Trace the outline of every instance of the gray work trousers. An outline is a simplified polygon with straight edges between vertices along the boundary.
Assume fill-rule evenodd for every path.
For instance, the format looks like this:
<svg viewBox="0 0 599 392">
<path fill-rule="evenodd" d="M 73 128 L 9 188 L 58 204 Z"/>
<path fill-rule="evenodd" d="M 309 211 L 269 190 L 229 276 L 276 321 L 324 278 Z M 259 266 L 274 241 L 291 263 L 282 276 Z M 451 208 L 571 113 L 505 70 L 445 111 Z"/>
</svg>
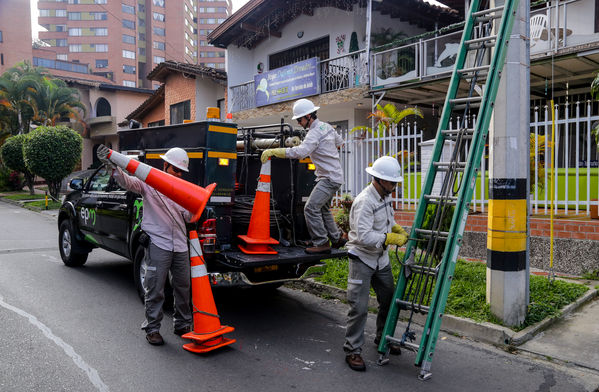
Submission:
<svg viewBox="0 0 599 392">
<path fill-rule="evenodd" d="M 333 182 L 325 178 L 323 178 L 317 181 L 304 207 L 304 212 L 306 223 L 312 242 L 313 246 L 320 246 L 328 244 L 329 238 L 334 241 L 339 240 L 341 233 L 335 222 L 332 214 L 330 210 L 330 206 L 332 198 L 342 185 Z"/>
<path fill-rule="evenodd" d="M 379 309 L 376 321 L 376 338 L 380 339 L 382 334 L 387 316 L 393 296 L 394 286 L 394 281 L 390 265 L 381 269 L 375 270 L 369 267 L 357 258 L 349 258 L 349 268 L 347 297 L 350 308 L 348 312 L 348 318 L 344 344 L 343 348 L 346 354 L 360 354 L 364 343 L 364 330 L 367 319 L 369 295 L 371 283 L 376 294 L 379 305 Z"/>
<path fill-rule="evenodd" d="M 175 252 L 164 250 L 151 243 L 146 250 L 144 262 L 145 274 L 144 286 L 145 292 L 145 319 L 141 327 L 148 333 L 159 332 L 163 317 L 164 289 L 169 270 L 171 271 L 172 283 L 174 298 L 174 308 L 173 323 L 176 330 L 192 325 L 192 315 L 190 305 L 190 262 L 188 252 Z"/>
</svg>

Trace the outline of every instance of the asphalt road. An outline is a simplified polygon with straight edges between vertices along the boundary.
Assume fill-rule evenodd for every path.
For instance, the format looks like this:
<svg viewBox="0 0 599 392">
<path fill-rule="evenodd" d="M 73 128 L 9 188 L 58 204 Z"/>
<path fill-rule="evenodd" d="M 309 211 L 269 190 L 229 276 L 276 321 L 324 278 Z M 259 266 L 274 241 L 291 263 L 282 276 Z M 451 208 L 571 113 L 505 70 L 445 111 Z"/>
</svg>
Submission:
<svg viewBox="0 0 599 392">
<path fill-rule="evenodd" d="M 378 355 L 373 343 L 374 318 L 370 317 L 367 327 L 367 344 L 364 354 L 369 369 L 364 373 L 352 372 L 345 364 L 342 350 L 346 305 L 337 301 L 322 299 L 309 294 L 285 288 L 267 294 L 250 291 L 227 291 L 214 293 L 222 322 L 237 329 L 228 336 L 238 339 L 233 345 L 206 355 L 191 354 L 181 348 L 185 341 L 172 334 L 172 319 L 166 316 L 161 329 L 167 345 L 158 347 L 148 345 L 140 328 L 143 317 L 143 307 L 138 299 L 133 285 L 131 264 L 126 260 L 101 250 L 94 250 L 84 267 L 74 269 L 63 266 L 57 247 L 57 226 L 54 218 L 0 202 L 0 391 L 337 391 L 364 390 L 389 391 L 576 391 L 593 390 L 592 384 L 581 371 L 523 356 L 510 354 L 486 345 L 446 335 L 440 338 L 432 368 L 433 378 L 425 383 L 417 379 L 418 370 L 413 364 L 414 354 L 407 352 L 382 368 L 375 364 Z"/>
</svg>

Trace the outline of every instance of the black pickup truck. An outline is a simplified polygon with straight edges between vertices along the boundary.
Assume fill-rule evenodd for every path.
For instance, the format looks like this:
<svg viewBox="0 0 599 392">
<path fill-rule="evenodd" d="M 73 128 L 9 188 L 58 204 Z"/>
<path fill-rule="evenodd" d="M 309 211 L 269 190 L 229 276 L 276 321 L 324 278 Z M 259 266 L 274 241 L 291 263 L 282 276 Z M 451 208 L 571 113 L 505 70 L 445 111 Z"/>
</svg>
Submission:
<svg viewBox="0 0 599 392">
<path fill-rule="evenodd" d="M 190 158 L 190 172 L 185 174 L 184 179 L 204 187 L 212 182 L 218 184 L 200 220 L 187 227 L 198 231 L 212 286 L 277 286 L 286 281 L 300 278 L 309 267 L 322 263 L 323 259 L 347 256 L 345 251 L 333 249 L 332 254 L 310 255 L 303 251 L 309 240 L 303 213 L 303 207 L 314 183 L 313 166 L 309 160 L 273 160 L 271 177 L 271 236 L 281 242 L 274 247 L 278 255 L 250 255 L 242 253 L 237 246 L 237 236 L 247 233 L 253 202 L 261 165 L 259 158 L 263 146 L 280 146 L 298 141 L 304 135 L 287 124 L 281 124 L 238 130 L 235 124 L 205 121 L 185 124 L 119 131 L 119 151 L 158 168 L 162 168 L 162 161 L 158 156 L 174 146 L 185 148 Z M 100 167 L 87 178 L 73 178 L 68 185 L 73 190 L 65 198 L 58 215 L 59 245 L 62 260 L 67 266 L 76 267 L 86 263 L 89 252 L 98 247 L 125 257 L 133 261 L 135 285 L 142 296 L 144 241 L 144 234 L 140 227 L 143 211 L 143 202 L 139 195 L 120 188 L 104 167 Z"/>
</svg>

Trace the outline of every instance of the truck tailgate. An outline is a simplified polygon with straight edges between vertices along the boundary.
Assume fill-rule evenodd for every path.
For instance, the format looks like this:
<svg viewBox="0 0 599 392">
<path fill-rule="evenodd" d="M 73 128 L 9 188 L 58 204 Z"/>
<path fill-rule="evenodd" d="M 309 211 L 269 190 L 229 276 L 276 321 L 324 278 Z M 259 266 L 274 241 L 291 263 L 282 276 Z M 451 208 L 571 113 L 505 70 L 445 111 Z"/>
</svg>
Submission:
<svg viewBox="0 0 599 392">
<path fill-rule="evenodd" d="M 333 249 L 330 254 L 307 254 L 303 248 L 299 247 L 286 247 L 280 246 L 272 246 L 279 253 L 274 255 L 252 255 L 246 254 L 238 250 L 223 251 L 220 255 L 230 264 L 239 267 L 255 267 L 273 265 L 308 263 L 315 264 L 322 260 L 334 258 L 342 258 L 347 257 L 347 250 Z"/>
</svg>

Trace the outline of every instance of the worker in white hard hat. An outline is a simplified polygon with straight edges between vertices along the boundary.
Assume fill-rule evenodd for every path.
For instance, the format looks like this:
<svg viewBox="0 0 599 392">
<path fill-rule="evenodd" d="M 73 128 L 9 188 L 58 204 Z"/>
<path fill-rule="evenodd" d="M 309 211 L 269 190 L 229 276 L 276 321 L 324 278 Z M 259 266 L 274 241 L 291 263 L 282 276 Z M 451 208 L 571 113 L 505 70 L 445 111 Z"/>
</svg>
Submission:
<svg viewBox="0 0 599 392">
<path fill-rule="evenodd" d="M 402 182 L 401 168 L 396 158 L 385 156 L 376 160 L 371 167 L 366 168 L 366 172 L 372 176 L 372 181 L 353 201 L 349 216 L 350 230 L 347 245 L 349 260 L 347 298 L 350 306 L 346 328 L 344 348 L 347 363 L 352 370 L 365 371 L 365 363 L 361 356 L 362 347 L 364 343 L 364 329 L 367 318 L 370 287 L 372 286 L 376 294 L 379 306 L 376 322 L 376 336 L 374 340 L 375 345 L 379 344 L 393 295 L 394 281 L 389 261 L 387 246 L 391 245 L 402 246 L 407 242 L 408 234 L 394 219 L 394 211 L 390 196 L 396 187 L 397 183 Z M 400 347 L 395 344 L 389 344 L 390 354 L 400 355 Z"/>
<path fill-rule="evenodd" d="M 343 184 L 343 171 L 341 166 L 338 148 L 342 145 L 343 139 L 333 127 L 327 123 L 318 120 L 317 115 L 318 106 L 308 99 L 299 99 L 293 106 L 293 119 L 297 121 L 299 125 L 308 130 L 307 136 L 299 146 L 288 148 L 281 148 L 267 149 L 262 153 L 261 159 L 264 164 L 271 156 L 279 158 L 302 159 L 309 156 L 315 166 L 316 184 L 311 193 L 304 208 L 304 213 L 307 227 L 311 237 L 312 245 L 304 250 L 308 253 L 331 253 L 331 247 L 336 248 L 342 247 L 346 241 L 343 237 L 342 232 L 336 224 L 330 209 L 331 199 Z"/>
<path fill-rule="evenodd" d="M 163 317 L 164 290 L 168 272 L 171 271 L 174 300 L 174 313 L 173 317 L 174 333 L 179 336 L 192 331 L 192 314 L 189 302 L 190 294 L 190 267 L 187 243 L 187 234 L 185 222 L 191 222 L 192 214 L 188 211 L 138 178 L 129 175 L 113 165 L 107 158 L 110 150 L 102 144 L 97 151 L 98 159 L 113 169 L 113 176 L 121 187 L 139 194 L 143 197 L 143 214 L 141 228 L 149 237 L 142 268 L 145 268 L 145 278 L 143 282 L 145 294 L 145 319 L 141 327 L 146 333 L 146 340 L 153 345 L 161 345 L 165 343 L 160 333 L 161 322 Z M 186 151 L 180 148 L 172 148 L 159 157 L 163 160 L 163 171 L 178 178 L 182 177 L 183 172 L 188 172 L 189 159 Z"/>
</svg>

